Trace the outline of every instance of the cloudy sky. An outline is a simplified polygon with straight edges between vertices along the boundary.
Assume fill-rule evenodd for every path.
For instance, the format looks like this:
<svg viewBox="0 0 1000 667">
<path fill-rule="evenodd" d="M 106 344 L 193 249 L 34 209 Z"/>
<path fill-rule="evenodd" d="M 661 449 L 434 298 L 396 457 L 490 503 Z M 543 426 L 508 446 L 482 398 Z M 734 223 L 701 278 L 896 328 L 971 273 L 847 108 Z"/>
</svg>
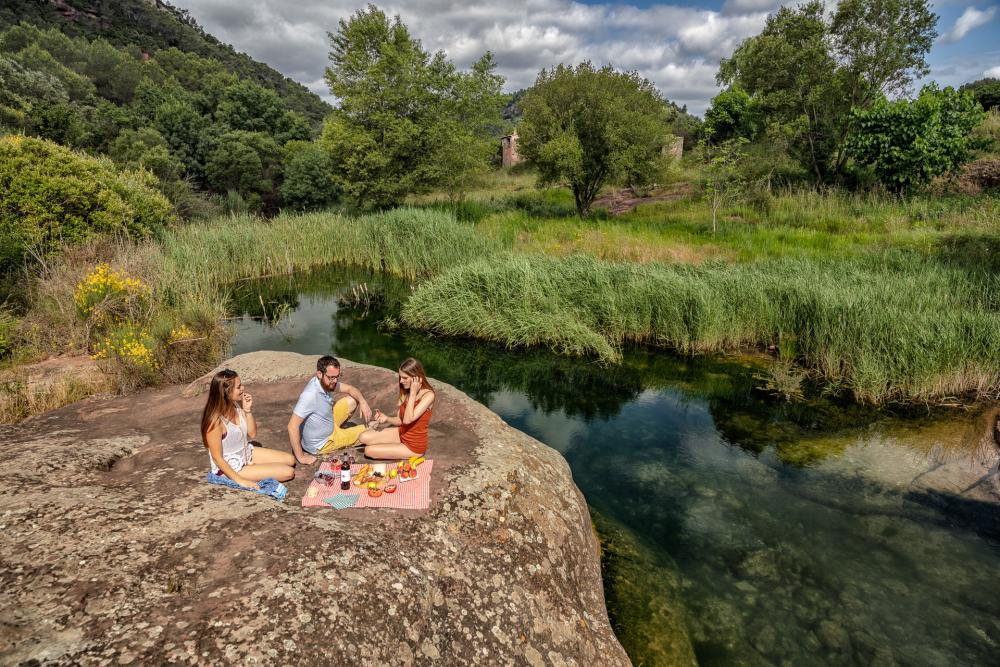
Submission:
<svg viewBox="0 0 1000 667">
<path fill-rule="evenodd" d="M 742 39 L 760 32 L 768 13 L 783 3 L 769 0 L 679 0 L 669 3 L 646 2 L 622 3 L 561 0 L 505 0 L 501 2 L 456 2 L 452 0 L 395 0 L 376 3 L 389 14 L 398 14 L 428 51 L 444 50 L 459 66 L 467 66 L 488 50 L 493 51 L 509 92 L 532 84 L 540 68 L 586 60 L 637 71 L 654 82 L 668 99 L 687 106 L 692 113 L 702 114 L 717 89 L 714 79 L 720 58 L 728 56 Z M 209 33 L 275 68 L 330 100 L 323 74 L 329 49 L 327 31 L 335 31 L 339 22 L 367 4 L 362 0 L 173 0 L 173 4 L 187 9 Z M 939 0 L 932 5 L 939 17 L 939 37 L 929 56 L 931 79 L 954 86 L 984 76 L 1000 76 L 1000 14 L 996 0 L 974 3 L 952 0 Z"/>
</svg>

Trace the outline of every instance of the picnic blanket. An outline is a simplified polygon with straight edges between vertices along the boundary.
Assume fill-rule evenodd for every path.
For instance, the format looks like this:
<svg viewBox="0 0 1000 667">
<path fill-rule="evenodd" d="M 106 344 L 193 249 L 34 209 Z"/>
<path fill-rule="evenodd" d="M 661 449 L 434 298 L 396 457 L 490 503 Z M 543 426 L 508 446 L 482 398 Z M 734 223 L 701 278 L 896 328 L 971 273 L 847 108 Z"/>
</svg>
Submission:
<svg viewBox="0 0 1000 667">
<path fill-rule="evenodd" d="M 206 479 L 209 483 L 228 487 L 234 489 L 244 491 L 249 491 L 271 497 L 279 501 L 283 501 L 288 491 L 287 487 L 273 478 L 267 478 L 259 482 L 257 489 L 246 489 L 224 475 L 215 474 L 208 471 Z"/>
<path fill-rule="evenodd" d="M 344 509 L 348 507 L 361 508 L 371 507 L 409 509 L 427 509 L 429 505 L 430 481 L 434 460 L 427 460 L 418 467 L 418 478 L 402 481 L 396 477 L 397 488 L 396 492 L 389 494 L 384 493 L 376 498 L 370 497 L 365 488 L 352 485 L 346 492 L 340 489 L 339 473 L 335 473 L 331 463 L 325 462 L 321 464 L 319 472 L 327 472 L 335 477 L 331 485 L 324 485 L 314 478 L 302 499 L 302 507 L 334 507 L 338 509 Z M 354 464 L 352 468 L 352 476 L 360 470 L 362 464 Z M 386 469 L 386 473 L 396 467 L 399 463 L 388 463 Z M 311 489 L 316 489 L 315 495 L 310 497 Z M 350 503 L 351 496 L 355 497 L 354 503 Z"/>
</svg>

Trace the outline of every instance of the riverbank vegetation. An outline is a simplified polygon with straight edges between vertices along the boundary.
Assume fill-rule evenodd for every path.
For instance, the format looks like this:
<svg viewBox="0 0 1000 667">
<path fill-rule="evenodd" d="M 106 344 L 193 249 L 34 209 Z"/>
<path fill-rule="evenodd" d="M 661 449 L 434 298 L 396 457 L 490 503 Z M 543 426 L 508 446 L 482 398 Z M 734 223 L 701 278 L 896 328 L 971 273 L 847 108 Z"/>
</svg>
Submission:
<svg viewBox="0 0 1000 667">
<path fill-rule="evenodd" d="M 992 93 L 989 81 L 962 92 L 929 86 L 913 99 L 885 100 L 923 70 L 934 23 L 923 1 L 893 4 L 904 31 L 889 36 L 865 3 L 843 2 L 831 18 L 811 3 L 773 14 L 762 35 L 747 40 L 719 69 L 726 89 L 712 101 L 704 125 L 665 99 L 641 76 L 583 64 L 541 72 L 538 85 L 511 98 L 514 114 L 500 119 L 502 82 L 488 53 L 468 72 L 460 72 L 441 54 L 428 54 L 399 21 L 372 7 L 357 12 L 333 34 L 328 82 L 341 100 L 320 129 L 315 105 L 300 96 L 283 99 L 270 84 L 252 83 L 230 62 L 163 47 L 148 54 L 129 46 L 22 23 L 0 32 L 0 124 L 13 134 L 0 140 L 0 187 L 5 301 L 0 308 L 0 354 L 12 379 L 20 366 L 58 354 L 90 354 L 124 391 L 147 383 L 183 381 L 216 364 L 227 344 L 228 291 L 239 281 L 342 263 L 405 278 L 412 286 L 390 323 L 451 336 L 470 336 L 512 347 L 542 347 L 612 365 L 629 344 L 644 344 L 685 354 L 755 350 L 775 356 L 775 372 L 763 382 L 785 398 L 800 395 L 803 382 L 864 402 L 961 400 L 1000 394 L 997 262 L 1000 233 L 1000 114 L 980 107 Z M 530 165 L 489 170 L 497 138 L 518 120 Z M 785 58 L 805 80 L 775 80 L 763 64 Z M 683 135 L 684 160 L 667 159 L 665 131 Z M 886 70 L 872 71 L 863 56 L 871 46 L 885 56 Z M 923 152 L 879 151 L 878 145 L 911 146 L 911 134 Z M 442 85 L 417 101 L 412 94 L 432 79 Z M 383 76 L 387 61 L 408 73 L 402 80 Z M 26 405 L 22 389 L 10 389 L 11 404 Z M 375 134 L 395 137 L 373 150 Z M 828 105 L 813 118 L 815 100 Z"/>
</svg>

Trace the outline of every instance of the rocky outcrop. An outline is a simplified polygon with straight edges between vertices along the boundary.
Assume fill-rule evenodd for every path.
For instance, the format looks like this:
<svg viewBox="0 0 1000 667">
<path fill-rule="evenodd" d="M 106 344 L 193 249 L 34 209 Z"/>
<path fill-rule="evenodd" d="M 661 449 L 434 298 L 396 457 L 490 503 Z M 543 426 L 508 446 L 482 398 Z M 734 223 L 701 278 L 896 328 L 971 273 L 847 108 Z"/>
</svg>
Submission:
<svg viewBox="0 0 1000 667">
<path fill-rule="evenodd" d="M 93 398 L 0 430 L 0 444 L 8 473 L 0 493 L 0 657 L 3 664 L 436 664 L 623 665 L 629 662 L 611 630 L 604 605 L 597 546 L 584 502 L 561 455 L 518 431 L 452 387 L 437 383 L 440 398 L 431 426 L 431 450 L 435 463 L 429 511 L 304 509 L 298 504 L 315 467 L 301 467 L 285 503 L 203 483 L 208 461 L 197 431 L 204 396 L 185 396 L 175 387 L 146 391 L 131 396 Z M 287 449 L 285 423 L 316 358 L 292 354 L 256 353 L 229 360 L 254 394 L 262 444 Z M 345 376 L 364 391 L 374 406 L 393 408 L 393 373 L 345 362 Z"/>
</svg>

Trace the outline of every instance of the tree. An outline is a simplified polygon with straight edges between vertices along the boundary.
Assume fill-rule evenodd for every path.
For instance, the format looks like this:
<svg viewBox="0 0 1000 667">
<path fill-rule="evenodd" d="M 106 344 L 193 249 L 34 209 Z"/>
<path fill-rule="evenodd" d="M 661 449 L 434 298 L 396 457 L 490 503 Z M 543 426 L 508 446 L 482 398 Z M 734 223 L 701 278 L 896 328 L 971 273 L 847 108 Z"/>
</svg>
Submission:
<svg viewBox="0 0 1000 667">
<path fill-rule="evenodd" d="M 712 99 L 710 108 L 706 111 L 703 129 L 704 136 L 711 142 L 720 143 L 729 139 L 740 137 L 752 140 L 756 133 L 757 118 L 753 100 L 746 92 L 737 87 L 732 87 L 721 92 Z"/>
<path fill-rule="evenodd" d="M 157 130 L 148 126 L 137 130 L 125 130 L 110 144 L 108 152 L 113 159 L 133 169 L 142 168 L 148 169 L 162 182 L 178 181 L 182 176 L 184 165 L 178 158 L 171 154 L 167 142 Z"/>
<path fill-rule="evenodd" d="M 994 78 L 984 78 L 973 82 L 965 84 L 959 89 L 961 92 L 970 91 L 985 111 L 995 108 L 1000 107 L 1000 79 Z"/>
<path fill-rule="evenodd" d="M 936 36 L 936 16 L 929 9 L 926 0 L 842 0 L 831 16 L 826 13 L 824 3 L 814 0 L 796 8 L 784 7 L 769 17 L 762 33 L 743 42 L 729 59 L 722 60 L 717 77 L 720 83 L 741 88 L 750 95 L 770 132 L 789 136 L 792 155 L 811 171 L 817 181 L 826 181 L 843 173 L 847 157 L 844 148 L 851 129 L 851 109 L 866 109 L 885 96 L 905 92 L 916 77 L 927 73 L 926 55 Z"/>
<path fill-rule="evenodd" d="M 212 187 L 220 192 L 234 191 L 250 198 L 254 208 L 267 207 L 274 203 L 276 189 L 281 167 L 281 157 L 279 147 L 273 139 L 265 134 L 235 130 L 226 133 L 220 137 L 206 164 L 206 177 Z"/>
<path fill-rule="evenodd" d="M 499 125 L 500 96 L 492 58 L 484 59 L 471 75 L 459 74 L 441 51 L 431 57 L 397 17 L 391 21 L 378 7 L 370 5 L 346 21 L 341 20 L 336 34 L 330 34 L 332 48 L 326 78 L 339 104 L 323 126 L 321 145 L 328 151 L 338 183 L 355 206 L 363 208 L 383 208 L 401 203 L 408 194 L 427 191 L 475 164 L 485 162 L 491 151 L 482 140 L 479 114 L 495 114 Z M 495 106 L 491 100 L 491 92 L 497 93 Z M 494 86 L 496 91 L 484 91 L 482 87 Z"/>
<path fill-rule="evenodd" d="M 587 214 L 594 199 L 605 184 L 622 183 L 646 178 L 666 168 L 667 162 L 663 149 L 670 135 L 671 112 L 652 83 L 633 72 L 619 72 L 608 66 L 597 69 L 588 61 L 574 68 L 561 65 L 540 73 L 533 88 L 521 98 L 522 120 L 518 128 L 520 152 L 538 168 L 543 183 L 567 183 L 573 193 L 578 214 L 582 217 Z"/>
<path fill-rule="evenodd" d="M 261 132 L 274 135 L 280 128 L 285 110 L 281 100 L 275 92 L 249 81 L 242 80 L 225 89 L 215 112 L 215 119 L 234 130 L 244 130 L 250 132 Z"/>
<path fill-rule="evenodd" d="M 749 141 L 743 137 L 734 137 L 713 145 L 706 142 L 701 147 L 706 164 L 704 188 L 709 199 L 712 215 L 712 235 L 717 233 L 717 219 L 722 207 L 736 199 L 744 190 L 746 185 L 740 164 L 746 159 L 745 148 Z"/>
<path fill-rule="evenodd" d="M 870 166 L 880 182 L 895 191 L 909 190 L 929 182 L 932 178 L 951 171 L 969 158 L 972 131 L 986 115 L 970 92 L 957 92 L 949 87 L 942 90 L 932 84 L 924 87 L 916 100 L 879 101 L 869 110 L 856 109 L 852 116 L 855 131 L 847 145 L 848 152 L 858 163 Z"/>
<path fill-rule="evenodd" d="M 282 204 L 290 208 L 302 210 L 323 208 L 335 202 L 339 193 L 335 183 L 328 154 L 318 144 L 304 141 L 291 141 L 284 146 L 283 181 L 281 188 Z"/>
</svg>

